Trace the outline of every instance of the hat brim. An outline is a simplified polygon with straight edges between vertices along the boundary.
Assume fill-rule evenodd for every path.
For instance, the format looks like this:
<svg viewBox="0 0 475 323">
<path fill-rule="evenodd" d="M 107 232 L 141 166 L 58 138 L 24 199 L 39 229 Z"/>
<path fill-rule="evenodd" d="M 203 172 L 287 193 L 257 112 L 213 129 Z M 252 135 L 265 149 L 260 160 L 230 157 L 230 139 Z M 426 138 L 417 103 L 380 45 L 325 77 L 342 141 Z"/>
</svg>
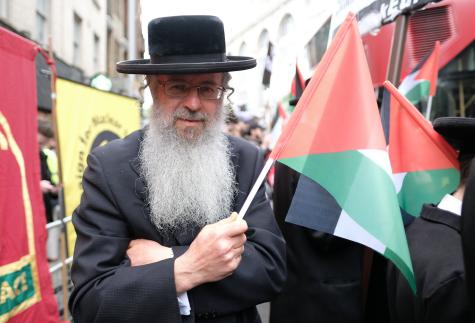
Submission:
<svg viewBox="0 0 475 323">
<path fill-rule="evenodd" d="M 149 59 L 142 59 L 122 61 L 117 63 L 116 66 L 117 71 L 121 73 L 132 74 L 183 74 L 206 73 L 212 73 L 236 71 L 244 70 L 254 68 L 256 65 L 256 61 L 254 58 L 241 56 L 227 56 L 227 60 L 224 62 L 207 62 L 185 63 L 152 64 Z"/>
<path fill-rule="evenodd" d="M 433 126 L 435 130 L 445 138 L 454 148 L 458 150 L 462 153 L 469 154 L 475 154 L 475 141 L 472 139 L 475 138 L 475 118 L 457 117 L 441 117 L 434 120 Z"/>
</svg>

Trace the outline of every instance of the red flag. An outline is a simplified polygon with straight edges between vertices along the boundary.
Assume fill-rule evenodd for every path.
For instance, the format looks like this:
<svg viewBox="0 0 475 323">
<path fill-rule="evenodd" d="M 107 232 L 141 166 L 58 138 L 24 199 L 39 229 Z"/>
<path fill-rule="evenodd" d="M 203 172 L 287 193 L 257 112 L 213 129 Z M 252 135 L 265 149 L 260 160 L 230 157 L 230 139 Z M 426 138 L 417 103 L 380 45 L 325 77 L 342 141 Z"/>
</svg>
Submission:
<svg viewBox="0 0 475 323">
<path fill-rule="evenodd" d="M 287 120 L 288 116 L 288 114 L 286 110 L 284 108 L 281 102 L 279 102 L 278 107 L 278 116 L 283 120 Z"/>
<path fill-rule="evenodd" d="M 430 83 L 430 88 L 429 95 L 433 97 L 436 93 L 439 63 L 440 49 L 440 42 L 436 41 L 434 48 L 431 54 L 423 64 L 420 69 L 415 78 L 417 80 L 428 80 Z"/>
<path fill-rule="evenodd" d="M 291 88 L 291 93 L 294 98 L 299 99 L 301 96 L 305 88 L 305 81 L 299 69 L 298 64 L 296 64 L 296 70 L 294 78 L 292 81 Z"/>
<path fill-rule="evenodd" d="M 46 222 L 40 187 L 40 176 L 39 153 L 37 142 L 37 109 L 35 67 L 34 61 L 38 51 L 36 45 L 0 27 L 0 69 L 2 73 L 0 80 L 0 220 L 1 247 L 0 252 L 0 322 L 60 322 L 51 283 L 50 275 L 45 253 L 47 233 L 45 227 Z"/>
<path fill-rule="evenodd" d="M 386 81 L 384 85 L 391 95 L 389 102 L 390 108 L 385 109 L 390 111 L 389 155 L 396 185 L 400 207 L 407 213 L 415 217 L 419 216 L 423 203 L 438 203 L 444 195 L 455 191 L 459 183 L 459 165 L 456 152 L 446 141 L 443 137 L 434 130 L 430 122 L 412 105 L 410 101 L 397 90 L 390 82 Z"/>
</svg>

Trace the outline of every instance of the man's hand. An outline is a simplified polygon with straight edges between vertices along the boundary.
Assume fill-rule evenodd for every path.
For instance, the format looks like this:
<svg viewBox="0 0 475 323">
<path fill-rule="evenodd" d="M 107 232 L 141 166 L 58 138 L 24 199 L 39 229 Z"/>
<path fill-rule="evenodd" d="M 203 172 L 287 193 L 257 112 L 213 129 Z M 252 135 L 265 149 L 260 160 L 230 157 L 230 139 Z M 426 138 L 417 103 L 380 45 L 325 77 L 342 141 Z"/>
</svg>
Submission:
<svg viewBox="0 0 475 323">
<path fill-rule="evenodd" d="M 165 247 L 154 241 L 150 240 L 140 239 L 136 239 L 138 240 L 133 240 L 129 243 L 129 247 L 126 253 L 129 258 L 131 262 L 131 266 L 137 266 L 144 265 L 156 262 L 173 257 L 173 252 L 171 248 Z"/>
<path fill-rule="evenodd" d="M 175 281 L 177 293 L 182 293 L 198 285 L 208 282 L 218 281 L 232 274 L 238 266 L 240 262 L 246 240 L 247 223 L 242 219 L 237 219 L 237 214 L 233 213 L 230 217 L 213 224 L 205 226 L 198 235 L 184 254 L 176 259 L 175 264 Z"/>
<path fill-rule="evenodd" d="M 47 180 L 41 180 L 40 183 L 41 192 L 44 193 L 49 193 L 54 192 L 55 188 L 55 186 L 51 184 L 51 182 Z"/>
</svg>

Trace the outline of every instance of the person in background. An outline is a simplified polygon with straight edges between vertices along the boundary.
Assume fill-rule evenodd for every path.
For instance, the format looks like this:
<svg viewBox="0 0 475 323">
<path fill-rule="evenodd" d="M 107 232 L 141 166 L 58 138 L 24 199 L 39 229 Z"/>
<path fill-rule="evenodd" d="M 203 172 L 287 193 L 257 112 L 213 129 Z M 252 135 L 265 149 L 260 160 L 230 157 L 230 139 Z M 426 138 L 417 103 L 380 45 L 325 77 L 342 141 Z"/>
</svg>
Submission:
<svg viewBox="0 0 475 323">
<path fill-rule="evenodd" d="M 287 256 L 288 278 L 283 290 L 271 303 L 270 323 L 346 322 L 364 322 L 364 310 L 362 276 L 363 258 L 363 246 L 341 238 L 285 222 L 286 217 L 301 174 L 281 163 L 276 161 L 274 177 L 273 204 L 276 219 L 287 243 Z M 298 97 L 289 103 L 294 105 L 298 103 Z"/>
<path fill-rule="evenodd" d="M 58 198 L 58 188 L 57 161 L 56 156 L 49 147 L 52 139 L 54 142 L 54 135 L 50 123 L 44 120 L 38 120 L 38 132 L 37 136 L 39 148 L 40 163 L 41 171 L 41 180 L 40 185 L 43 197 L 47 222 L 53 222 L 53 210 L 58 203 L 57 196 Z"/>
<path fill-rule="evenodd" d="M 470 316 L 461 239 L 461 218 L 462 202 L 465 192 L 466 180 L 469 175 L 470 165 L 475 155 L 475 118 L 443 117 L 435 120 L 433 126 L 459 153 L 458 159 L 460 163 L 460 185 L 453 194 L 444 196 L 438 205 L 424 205 L 420 217 L 415 219 L 406 229 L 406 234 L 416 280 L 417 294 L 413 294 L 407 282 L 402 275 L 392 264 L 388 264 L 388 296 L 391 322 L 429 322 L 434 323 L 441 322 L 470 322 Z"/>
</svg>

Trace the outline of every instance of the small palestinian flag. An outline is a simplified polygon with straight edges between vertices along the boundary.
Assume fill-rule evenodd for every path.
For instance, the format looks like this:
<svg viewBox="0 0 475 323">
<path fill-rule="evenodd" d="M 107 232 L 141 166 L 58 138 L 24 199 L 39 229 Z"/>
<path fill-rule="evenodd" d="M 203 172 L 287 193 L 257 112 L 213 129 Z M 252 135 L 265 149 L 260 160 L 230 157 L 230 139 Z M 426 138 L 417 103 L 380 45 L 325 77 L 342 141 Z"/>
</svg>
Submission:
<svg viewBox="0 0 475 323">
<path fill-rule="evenodd" d="M 427 101 L 429 97 L 433 97 L 436 93 L 439 62 L 440 43 L 437 41 L 432 52 L 416 66 L 406 78 L 402 82 L 399 87 L 399 91 L 413 104 L 417 104 L 422 101 Z"/>
<path fill-rule="evenodd" d="M 305 88 L 305 81 L 298 66 L 298 64 L 296 64 L 296 68 L 295 75 L 292 81 L 291 88 L 291 94 L 293 98 L 298 100 L 302 95 Z"/>
<path fill-rule="evenodd" d="M 414 217 L 418 217 L 424 203 L 437 204 L 445 194 L 455 191 L 459 183 L 459 165 L 456 151 L 447 143 L 445 139 L 434 130 L 431 124 L 390 82 L 386 81 L 384 85 L 391 96 L 386 104 L 391 105 L 382 107 L 382 111 L 389 111 L 390 116 L 389 137 L 389 154 L 400 207 L 406 213 Z"/>
</svg>

